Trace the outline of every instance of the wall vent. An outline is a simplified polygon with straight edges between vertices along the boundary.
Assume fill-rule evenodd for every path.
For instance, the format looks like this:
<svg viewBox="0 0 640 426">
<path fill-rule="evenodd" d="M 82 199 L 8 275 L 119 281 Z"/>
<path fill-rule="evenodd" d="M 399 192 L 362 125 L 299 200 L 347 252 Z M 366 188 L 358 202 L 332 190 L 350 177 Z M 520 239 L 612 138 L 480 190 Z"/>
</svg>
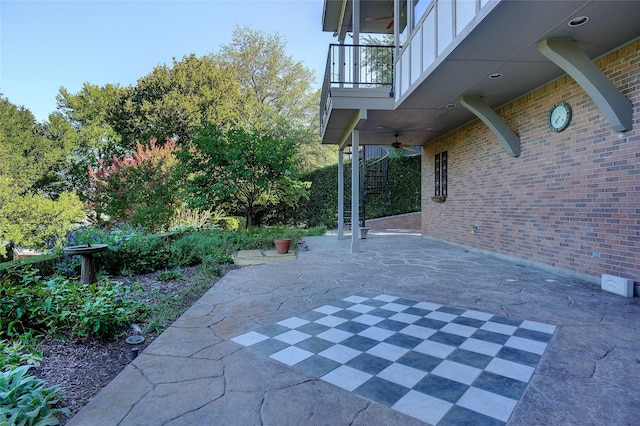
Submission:
<svg viewBox="0 0 640 426">
<path fill-rule="evenodd" d="M 607 274 L 602 274 L 601 287 L 602 290 L 606 291 L 626 297 L 634 297 L 634 287 L 633 280 L 621 277 L 611 275 Z"/>
</svg>

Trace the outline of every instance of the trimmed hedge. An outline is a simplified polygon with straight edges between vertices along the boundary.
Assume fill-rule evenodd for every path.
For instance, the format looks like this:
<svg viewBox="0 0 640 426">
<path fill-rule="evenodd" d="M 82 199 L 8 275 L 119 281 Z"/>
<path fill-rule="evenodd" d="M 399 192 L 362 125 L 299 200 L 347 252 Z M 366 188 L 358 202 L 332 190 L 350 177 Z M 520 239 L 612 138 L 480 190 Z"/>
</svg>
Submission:
<svg viewBox="0 0 640 426">
<path fill-rule="evenodd" d="M 338 192 L 337 187 L 337 165 L 322 168 L 302 175 L 300 180 L 312 182 L 308 200 L 301 200 L 295 208 L 282 207 L 267 219 L 262 219 L 266 223 L 279 223 L 308 226 L 325 226 L 329 228 L 337 227 Z M 387 192 L 382 195 L 370 196 L 367 203 L 366 218 L 369 219 L 420 211 L 421 183 L 420 156 L 404 156 L 389 159 L 389 186 Z M 345 195 L 349 197 L 351 190 L 351 163 L 346 163 L 344 169 Z M 344 206 L 348 210 L 351 206 Z"/>
<path fill-rule="evenodd" d="M 21 282 L 22 280 L 25 269 L 38 270 L 40 276 L 48 276 L 53 275 L 56 271 L 60 256 L 53 254 L 45 254 L 43 255 L 35 256 L 18 260 L 13 260 L 8 262 L 0 263 L 0 280 L 5 279 L 14 282 Z"/>
</svg>

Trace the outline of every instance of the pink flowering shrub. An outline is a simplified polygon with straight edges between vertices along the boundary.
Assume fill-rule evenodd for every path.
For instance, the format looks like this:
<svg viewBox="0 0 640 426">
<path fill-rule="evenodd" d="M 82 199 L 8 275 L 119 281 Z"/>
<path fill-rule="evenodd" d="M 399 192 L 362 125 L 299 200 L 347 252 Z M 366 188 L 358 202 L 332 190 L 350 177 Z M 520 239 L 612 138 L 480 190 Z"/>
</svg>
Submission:
<svg viewBox="0 0 640 426">
<path fill-rule="evenodd" d="M 174 173 L 178 161 L 174 152 L 179 149 L 174 141 L 169 139 L 162 145 L 158 145 L 153 138 L 147 147 L 138 143 L 136 150 L 130 155 L 126 155 L 121 158 L 114 156 L 110 162 L 99 160 L 99 166 L 95 169 L 89 166 L 89 178 L 93 193 L 92 204 L 99 217 L 102 214 L 108 215 L 110 219 L 122 221 L 141 226 L 152 231 L 165 230 L 175 213 L 179 198 L 179 185 Z"/>
</svg>

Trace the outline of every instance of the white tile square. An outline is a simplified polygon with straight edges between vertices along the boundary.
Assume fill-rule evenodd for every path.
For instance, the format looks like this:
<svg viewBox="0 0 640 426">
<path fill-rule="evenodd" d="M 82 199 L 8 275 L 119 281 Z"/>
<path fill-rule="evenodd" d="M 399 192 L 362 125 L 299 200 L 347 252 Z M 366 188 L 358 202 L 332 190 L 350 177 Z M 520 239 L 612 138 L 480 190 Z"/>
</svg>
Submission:
<svg viewBox="0 0 640 426">
<path fill-rule="evenodd" d="M 389 319 L 405 323 L 410 324 L 416 321 L 422 317 L 415 315 L 401 312 L 393 315 L 389 317 Z"/>
<path fill-rule="evenodd" d="M 548 334 L 552 334 L 555 332 L 556 326 L 548 324 L 533 321 L 529 321 L 525 320 L 519 327 Z"/>
<path fill-rule="evenodd" d="M 547 347 L 547 344 L 543 342 L 523 338 L 515 336 L 511 336 L 504 345 L 506 346 L 529 352 L 536 353 L 534 354 L 542 355 Z"/>
<path fill-rule="evenodd" d="M 327 317 L 320 318 L 314 322 L 330 327 L 334 327 L 343 323 L 347 321 L 347 320 L 343 318 L 337 317 L 330 315 L 325 316 Z"/>
<path fill-rule="evenodd" d="M 491 322 L 489 321 L 482 325 L 480 329 L 507 335 L 512 335 L 517 329 L 517 327 L 499 323 Z"/>
<path fill-rule="evenodd" d="M 491 319 L 493 316 L 493 314 L 491 314 L 479 311 L 473 310 L 468 310 L 461 314 L 460 316 L 468 318 L 475 319 L 483 321 L 487 321 Z"/>
<path fill-rule="evenodd" d="M 356 369 L 343 365 L 333 370 L 321 378 L 323 380 L 349 391 L 353 391 L 372 377 L 372 375 Z"/>
<path fill-rule="evenodd" d="M 382 342 L 366 351 L 367 353 L 386 359 L 390 361 L 395 361 L 401 357 L 409 351 L 409 349 L 396 346 Z"/>
<path fill-rule="evenodd" d="M 392 408 L 420 420 L 433 425 L 438 424 L 440 421 L 451 408 L 453 404 L 419 392 L 411 390 L 393 405 Z"/>
<path fill-rule="evenodd" d="M 379 308 L 383 309 L 396 312 L 401 312 L 408 308 L 408 306 L 400 304 L 394 303 L 388 303 L 384 305 Z"/>
<path fill-rule="evenodd" d="M 376 375 L 391 382 L 399 384 L 406 387 L 411 388 L 415 385 L 427 375 L 427 372 L 423 371 L 398 363 L 394 363 L 389 366 Z"/>
<path fill-rule="evenodd" d="M 292 366 L 308 358 L 313 355 L 313 353 L 297 347 L 293 346 L 288 347 L 269 356 L 270 357 L 283 363 L 287 365 Z"/>
<path fill-rule="evenodd" d="M 425 327 L 420 326 L 413 324 L 411 324 L 406 327 L 400 331 L 400 333 L 415 337 L 417 338 L 426 339 L 438 331 Z"/>
<path fill-rule="evenodd" d="M 231 339 L 233 341 L 237 343 L 245 346 L 249 346 L 262 341 L 268 339 L 268 336 L 263 335 L 259 333 L 253 331 L 241 335 Z"/>
<path fill-rule="evenodd" d="M 471 327 L 465 325 L 453 323 L 449 323 L 445 325 L 445 326 L 441 328 L 441 331 L 460 336 L 465 337 L 469 337 L 474 334 L 477 330 L 477 328 Z"/>
<path fill-rule="evenodd" d="M 374 306 L 358 304 L 347 308 L 345 309 L 352 311 L 361 313 L 365 313 L 370 311 L 376 309 Z"/>
<path fill-rule="evenodd" d="M 482 371 L 481 369 L 458 363 L 451 361 L 445 360 L 434 368 L 431 373 L 461 383 L 469 385 L 475 380 Z"/>
<path fill-rule="evenodd" d="M 534 371 L 534 368 L 521 364 L 499 358 L 494 358 L 485 368 L 485 370 L 493 373 L 507 377 L 527 383 L 528 383 Z"/>
<path fill-rule="evenodd" d="M 368 325 L 374 325 L 384 320 L 384 318 L 372 315 L 366 314 L 364 314 L 359 316 L 352 319 L 352 321 Z"/>
<path fill-rule="evenodd" d="M 490 392 L 476 388 L 470 387 L 456 404 L 460 406 L 505 422 L 509 419 L 518 401 Z"/>
<path fill-rule="evenodd" d="M 354 295 L 343 299 L 341 300 L 353 303 L 361 303 L 367 300 L 368 300 L 368 298 Z"/>
<path fill-rule="evenodd" d="M 451 314 L 443 312 L 435 311 L 434 311 L 425 316 L 427 318 L 442 321 L 449 322 L 458 317 L 456 315 Z"/>
<path fill-rule="evenodd" d="M 495 343 L 477 339 L 469 338 L 459 346 L 462 349 L 490 356 L 494 356 L 501 350 L 503 346 Z"/>
<path fill-rule="evenodd" d="M 274 338 L 289 344 L 293 345 L 309 338 L 313 336 L 300 332 L 296 330 L 290 330 L 286 332 L 274 337 Z"/>
<path fill-rule="evenodd" d="M 396 333 L 390 330 L 380 328 L 373 326 L 375 327 L 370 327 L 357 334 L 358 335 L 376 340 L 381 341 L 385 340 L 389 337 Z"/>
<path fill-rule="evenodd" d="M 443 305 L 433 303 L 425 302 L 420 302 L 416 304 L 412 307 L 433 311 L 434 311 L 442 307 Z"/>
<path fill-rule="evenodd" d="M 313 311 L 325 314 L 330 315 L 343 309 L 333 306 L 329 305 L 325 305 L 318 308 L 314 309 L 313 310 Z"/>
<path fill-rule="evenodd" d="M 361 354 L 361 351 L 356 350 L 348 347 L 337 344 L 326 349 L 318 353 L 320 355 L 335 361 L 343 364 Z"/>
<path fill-rule="evenodd" d="M 375 300 L 385 302 L 391 302 L 398 299 L 398 297 L 383 294 L 375 297 L 372 299 Z"/>
<path fill-rule="evenodd" d="M 342 330 L 331 328 L 320 333 L 315 336 L 334 343 L 341 342 L 354 335 L 352 333 Z"/>
<path fill-rule="evenodd" d="M 414 351 L 444 359 L 452 353 L 456 348 L 442 343 L 426 340 L 415 347 L 414 346 Z"/>
<path fill-rule="evenodd" d="M 294 329 L 298 327 L 309 323 L 310 321 L 295 317 L 291 317 L 291 318 L 286 319 L 279 322 L 276 324 L 289 328 Z"/>
</svg>

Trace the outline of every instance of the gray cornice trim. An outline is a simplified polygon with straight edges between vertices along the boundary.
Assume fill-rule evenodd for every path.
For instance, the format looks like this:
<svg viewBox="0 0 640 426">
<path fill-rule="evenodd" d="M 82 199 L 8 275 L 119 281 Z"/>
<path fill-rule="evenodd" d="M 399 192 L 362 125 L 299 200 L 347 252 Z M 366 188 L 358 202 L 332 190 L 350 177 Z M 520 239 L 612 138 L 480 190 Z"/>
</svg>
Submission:
<svg viewBox="0 0 640 426">
<path fill-rule="evenodd" d="M 573 40 L 565 39 L 545 39 L 538 44 L 539 51 L 546 57 L 561 68 L 576 81 L 591 98 L 601 111 L 614 130 L 621 132 L 631 130 L 633 126 L 632 114 L 633 110 L 631 103 L 613 84 L 580 48 L 576 44 Z"/>
</svg>

